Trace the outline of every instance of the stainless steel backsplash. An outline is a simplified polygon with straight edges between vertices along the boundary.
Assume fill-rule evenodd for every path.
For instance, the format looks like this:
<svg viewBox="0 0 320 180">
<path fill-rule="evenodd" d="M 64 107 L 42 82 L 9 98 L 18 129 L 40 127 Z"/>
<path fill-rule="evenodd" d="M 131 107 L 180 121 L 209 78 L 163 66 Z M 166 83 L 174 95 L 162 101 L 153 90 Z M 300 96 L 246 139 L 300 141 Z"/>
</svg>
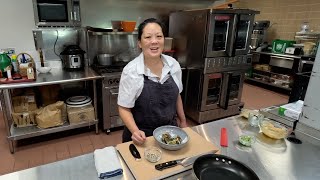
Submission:
<svg viewBox="0 0 320 180">
<path fill-rule="evenodd" d="M 215 0 L 89 0 L 80 0 L 82 24 L 84 26 L 90 26 L 102 28 L 111 28 L 111 20 L 124 20 L 137 21 L 137 25 L 145 19 L 152 17 L 158 18 L 167 23 L 169 16 L 170 12 L 179 10 L 192 9 L 205 8 L 211 5 Z"/>
<path fill-rule="evenodd" d="M 124 20 L 137 21 L 137 26 L 145 19 L 152 17 L 160 19 L 166 26 L 165 35 L 167 35 L 169 16 L 170 12 L 187 9 L 192 9 L 205 8 L 211 5 L 215 1 L 211 0 L 81 0 L 80 5 L 81 11 L 82 27 L 91 26 L 101 28 L 112 28 L 111 24 L 111 20 Z M 85 57 L 86 61 L 85 64 L 92 64 L 95 56 L 100 53 L 104 53 L 117 54 L 116 60 L 130 60 L 140 52 L 137 46 L 137 34 L 125 35 L 91 35 L 86 33 L 85 28 L 46 28 L 42 29 L 33 30 L 36 48 L 42 47 L 46 61 L 61 61 L 55 52 L 59 55 L 63 50 L 66 45 L 74 44 L 78 44 L 82 49 L 86 51 Z M 54 46 L 57 36 L 58 33 L 58 39 L 54 49 Z"/>
</svg>

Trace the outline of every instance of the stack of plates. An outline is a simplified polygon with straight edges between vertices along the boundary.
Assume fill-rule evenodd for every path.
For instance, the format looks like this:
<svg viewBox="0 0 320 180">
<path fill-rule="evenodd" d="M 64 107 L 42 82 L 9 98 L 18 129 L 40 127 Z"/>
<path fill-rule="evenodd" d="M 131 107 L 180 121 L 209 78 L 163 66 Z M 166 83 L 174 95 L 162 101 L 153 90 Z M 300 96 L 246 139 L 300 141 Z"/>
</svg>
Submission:
<svg viewBox="0 0 320 180">
<path fill-rule="evenodd" d="M 90 105 L 92 101 L 90 97 L 88 96 L 73 96 L 69 98 L 66 101 L 67 106 L 70 107 L 83 107 L 87 105 Z"/>
</svg>

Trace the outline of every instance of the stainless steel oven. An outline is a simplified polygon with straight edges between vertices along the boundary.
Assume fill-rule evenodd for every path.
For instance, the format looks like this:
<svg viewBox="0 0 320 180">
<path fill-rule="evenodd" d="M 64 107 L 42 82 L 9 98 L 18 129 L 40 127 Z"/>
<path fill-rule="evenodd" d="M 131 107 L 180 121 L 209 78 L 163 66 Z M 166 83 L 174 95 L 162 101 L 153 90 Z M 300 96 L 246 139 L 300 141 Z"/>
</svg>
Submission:
<svg viewBox="0 0 320 180">
<path fill-rule="evenodd" d="M 226 72 L 210 74 L 204 74 L 204 78 L 200 109 L 202 111 L 219 108 L 227 109 L 229 105 L 239 104 L 241 100 L 242 86 L 244 79 L 244 73 L 239 71 L 234 72 L 230 71 L 231 72 Z"/>
<path fill-rule="evenodd" d="M 35 21 L 36 26 L 40 27 L 43 26 L 81 26 L 80 7 L 80 0 L 33 0 L 33 5 Z"/>
<path fill-rule="evenodd" d="M 203 71 L 197 69 L 193 69 L 188 71 L 188 83 L 193 84 L 188 86 L 187 97 L 185 101 L 186 114 L 192 118 L 200 123 L 219 118 L 232 115 L 239 113 L 239 104 L 241 104 L 241 98 L 243 86 L 244 78 L 245 71 L 227 71 L 208 74 L 203 74 Z"/>
<path fill-rule="evenodd" d="M 99 119 L 103 119 L 102 125 L 103 130 L 108 134 L 110 133 L 112 128 L 122 127 L 124 124 L 122 120 L 119 115 L 117 102 L 118 96 L 119 83 L 121 75 L 121 72 L 123 67 L 107 66 L 101 66 L 95 65 L 91 67 L 93 68 L 93 69 L 104 77 L 101 82 L 97 83 L 98 97 L 98 105 L 99 103 L 98 111 Z M 99 97 L 100 94 L 100 99 Z"/>
<path fill-rule="evenodd" d="M 241 96 L 244 78 L 244 72 L 251 66 L 252 60 L 252 56 L 248 55 L 255 14 L 260 12 L 247 9 L 221 9 L 217 10 L 211 9 L 201 9 L 199 10 L 190 10 L 175 12 L 170 14 L 169 25 L 169 36 L 174 38 L 174 46 L 176 50 L 176 57 L 182 67 L 187 69 L 185 74 L 184 95 L 183 99 L 186 115 L 190 117 L 197 122 L 201 123 L 233 115 L 240 113 L 239 108 L 244 105 L 241 102 Z"/>
<path fill-rule="evenodd" d="M 208 33 L 206 47 L 205 45 L 206 51 L 206 57 L 232 56 L 239 55 L 247 54 L 249 50 L 249 44 L 247 40 L 251 38 L 252 26 L 254 19 L 253 15 L 244 14 L 240 14 L 216 13 L 212 12 L 209 17 L 208 22 Z"/>
<path fill-rule="evenodd" d="M 206 9 L 197 10 L 181 11 L 170 14 L 169 25 L 169 36 L 174 38 L 174 46 L 177 51 L 177 58 L 182 67 L 193 68 L 201 68 L 205 66 L 207 58 L 222 57 L 234 57 L 238 55 L 244 55 L 248 54 L 251 40 L 251 35 L 254 21 L 254 17 L 258 12 L 253 10 L 245 9 L 224 9 L 220 10 Z"/>
</svg>

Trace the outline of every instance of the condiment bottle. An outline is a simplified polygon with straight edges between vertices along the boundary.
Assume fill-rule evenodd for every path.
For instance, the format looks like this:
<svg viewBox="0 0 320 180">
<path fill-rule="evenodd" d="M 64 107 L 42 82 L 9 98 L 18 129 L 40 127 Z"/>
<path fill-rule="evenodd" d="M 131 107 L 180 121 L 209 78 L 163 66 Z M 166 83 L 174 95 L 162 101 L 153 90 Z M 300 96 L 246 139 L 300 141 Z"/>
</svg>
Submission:
<svg viewBox="0 0 320 180">
<path fill-rule="evenodd" d="M 30 79 L 35 79 L 34 70 L 31 63 L 31 66 L 29 63 L 29 67 L 27 69 L 27 78 Z"/>
<path fill-rule="evenodd" d="M 19 71 L 17 60 L 17 57 L 14 53 L 11 57 L 11 62 L 13 67 L 13 71 L 14 73 L 18 73 Z"/>
</svg>

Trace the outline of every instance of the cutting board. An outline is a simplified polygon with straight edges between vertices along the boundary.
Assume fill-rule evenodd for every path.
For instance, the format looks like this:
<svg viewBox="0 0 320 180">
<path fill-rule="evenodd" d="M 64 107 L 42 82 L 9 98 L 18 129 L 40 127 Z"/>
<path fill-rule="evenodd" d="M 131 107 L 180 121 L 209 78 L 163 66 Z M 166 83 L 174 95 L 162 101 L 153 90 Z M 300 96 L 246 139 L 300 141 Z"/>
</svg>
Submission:
<svg viewBox="0 0 320 180">
<path fill-rule="evenodd" d="M 182 158 L 198 155 L 207 153 L 211 153 L 219 149 L 214 145 L 208 141 L 188 127 L 184 128 L 185 132 L 189 135 L 189 141 L 185 147 L 181 149 L 176 151 L 172 151 L 166 150 L 160 147 L 152 136 L 147 138 L 146 142 L 141 146 L 135 145 L 140 153 L 142 158 L 140 161 L 136 161 L 129 151 L 129 146 L 132 142 L 123 143 L 116 146 L 116 148 L 119 152 L 124 160 L 131 171 L 135 179 L 145 179 L 147 180 L 160 179 L 182 172 L 192 168 L 192 166 L 184 167 L 180 165 L 160 171 L 155 169 L 155 165 L 161 163 Z M 162 156 L 159 162 L 153 163 L 147 161 L 144 157 L 144 148 L 152 146 L 157 147 L 161 149 L 162 152 Z"/>
</svg>

